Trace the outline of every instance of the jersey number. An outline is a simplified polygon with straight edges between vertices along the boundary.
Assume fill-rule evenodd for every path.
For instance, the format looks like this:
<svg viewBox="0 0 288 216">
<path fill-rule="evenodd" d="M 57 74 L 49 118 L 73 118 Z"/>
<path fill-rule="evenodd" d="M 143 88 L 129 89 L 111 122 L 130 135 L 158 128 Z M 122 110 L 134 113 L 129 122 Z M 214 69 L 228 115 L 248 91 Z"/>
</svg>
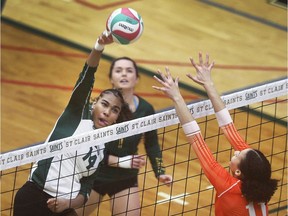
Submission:
<svg viewBox="0 0 288 216">
<path fill-rule="evenodd" d="M 99 150 L 97 146 L 93 146 L 96 148 L 96 155 L 92 155 L 92 152 L 95 152 L 91 146 L 89 151 L 83 158 L 84 161 L 88 159 L 88 161 L 89 165 L 85 167 L 89 170 L 92 166 L 93 167 L 97 159 L 97 157 L 99 154 Z"/>
</svg>

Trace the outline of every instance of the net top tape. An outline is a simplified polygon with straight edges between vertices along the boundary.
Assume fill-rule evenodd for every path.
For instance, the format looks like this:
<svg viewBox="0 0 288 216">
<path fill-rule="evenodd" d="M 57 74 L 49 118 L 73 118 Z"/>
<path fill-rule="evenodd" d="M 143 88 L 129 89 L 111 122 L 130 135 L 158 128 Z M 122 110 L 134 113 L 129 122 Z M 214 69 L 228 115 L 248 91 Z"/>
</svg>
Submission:
<svg viewBox="0 0 288 216">
<path fill-rule="evenodd" d="M 84 145 L 93 146 L 141 133 L 173 125 L 180 123 L 174 109 L 163 112 L 137 119 L 109 126 L 75 136 L 73 136 L 50 142 L 24 148 L 4 153 L 0 155 L 0 171 L 34 162 L 40 160 L 50 158 L 56 155 L 78 150 L 79 145 Z M 228 110 L 234 109 L 255 103 L 286 95 L 287 95 L 288 83 L 288 79 L 283 79 L 274 82 L 250 88 L 233 93 L 225 95 L 221 97 L 225 104 Z M 205 100 L 187 105 L 191 113 L 195 119 L 213 114 L 215 114 L 210 100 Z"/>
</svg>

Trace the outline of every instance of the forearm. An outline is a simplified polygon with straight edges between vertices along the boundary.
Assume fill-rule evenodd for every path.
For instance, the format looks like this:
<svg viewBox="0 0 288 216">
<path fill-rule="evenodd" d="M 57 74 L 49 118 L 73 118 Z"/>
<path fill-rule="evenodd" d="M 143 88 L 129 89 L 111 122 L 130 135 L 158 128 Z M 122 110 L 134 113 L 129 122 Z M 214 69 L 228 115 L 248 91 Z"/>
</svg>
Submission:
<svg viewBox="0 0 288 216">
<path fill-rule="evenodd" d="M 87 59 L 87 65 L 91 67 L 95 67 L 98 66 L 102 53 L 102 51 L 99 51 L 93 48 L 90 53 Z"/>
<path fill-rule="evenodd" d="M 108 155 L 108 164 L 109 166 L 118 167 L 119 161 L 119 157 L 112 155 Z"/>
<path fill-rule="evenodd" d="M 128 169 L 132 168 L 133 164 L 133 155 L 129 155 L 122 157 L 115 156 L 113 155 L 109 155 L 108 158 L 108 165 L 113 167 L 128 168 Z"/>
<path fill-rule="evenodd" d="M 85 201 L 85 197 L 81 194 L 78 194 L 76 198 L 70 200 L 70 208 L 78 208 L 84 205 Z"/>
<path fill-rule="evenodd" d="M 222 100 L 215 87 L 213 82 L 208 82 L 210 83 L 205 83 L 204 86 L 205 89 L 212 104 L 214 108 L 214 111 L 217 112 L 218 112 L 225 108 L 225 105 Z"/>
<path fill-rule="evenodd" d="M 178 116 L 179 120 L 182 125 L 189 122 L 193 121 L 194 119 L 189 110 L 182 96 L 179 97 L 174 99 L 173 100 L 176 112 Z"/>
<path fill-rule="evenodd" d="M 245 141 L 240 135 L 235 126 L 233 123 L 230 123 L 220 128 L 222 129 L 225 136 L 229 142 L 233 147 L 236 150 L 241 151 L 247 148 L 250 148 L 248 144 Z"/>
<path fill-rule="evenodd" d="M 87 64 L 91 67 L 95 67 L 98 66 L 102 53 L 104 49 L 105 45 L 113 43 L 113 39 L 111 35 L 109 36 L 105 30 L 97 39 L 95 44 L 90 53 L 87 60 Z"/>
<path fill-rule="evenodd" d="M 142 155 L 129 155 L 122 157 L 112 156 L 114 155 L 109 155 L 108 158 L 108 165 L 110 166 L 122 168 L 127 169 L 139 169 L 141 168 L 145 165 L 146 161 L 144 156 Z"/>
<path fill-rule="evenodd" d="M 159 177 L 157 176 L 165 174 L 165 168 L 164 166 L 162 154 L 159 144 L 157 142 L 157 145 L 149 146 L 149 148 L 146 148 L 146 152 L 150 162 L 152 168 L 156 177 Z"/>
</svg>

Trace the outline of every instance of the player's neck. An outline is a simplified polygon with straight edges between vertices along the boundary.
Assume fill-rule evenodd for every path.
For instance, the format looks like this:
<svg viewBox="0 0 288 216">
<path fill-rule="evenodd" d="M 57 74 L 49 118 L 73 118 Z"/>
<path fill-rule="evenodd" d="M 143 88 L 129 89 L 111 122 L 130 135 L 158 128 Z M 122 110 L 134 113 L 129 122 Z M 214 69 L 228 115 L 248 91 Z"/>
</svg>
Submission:
<svg viewBox="0 0 288 216">
<path fill-rule="evenodd" d="M 129 105 L 133 103 L 134 93 L 134 89 L 122 89 L 122 93 L 125 100 Z"/>
<path fill-rule="evenodd" d="M 130 92 L 125 91 L 127 92 L 123 92 L 123 95 L 124 99 L 128 104 L 132 112 L 135 112 L 138 106 L 139 102 L 139 100 L 137 96 L 135 94 L 134 96 L 134 91 L 128 91 Z"/>
</svg>

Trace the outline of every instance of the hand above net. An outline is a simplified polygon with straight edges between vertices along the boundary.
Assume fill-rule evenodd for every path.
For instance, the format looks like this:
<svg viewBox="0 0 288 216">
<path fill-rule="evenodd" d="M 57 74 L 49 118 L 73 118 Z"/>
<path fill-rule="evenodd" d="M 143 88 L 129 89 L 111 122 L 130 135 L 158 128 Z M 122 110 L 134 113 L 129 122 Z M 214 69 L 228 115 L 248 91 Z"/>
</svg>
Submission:
<svg viewBox="0 0 288 216">
<path fill-rule="evenodd" d="M 106 30 L 104 31 L 103 31 L 101 35 L 97 38 L 94 48 L 95 50 L 99 51 L 103 51 L 106 44 L 107 45 L 113 43 L 113 39 L 111 33 Z"/>
</svg>

